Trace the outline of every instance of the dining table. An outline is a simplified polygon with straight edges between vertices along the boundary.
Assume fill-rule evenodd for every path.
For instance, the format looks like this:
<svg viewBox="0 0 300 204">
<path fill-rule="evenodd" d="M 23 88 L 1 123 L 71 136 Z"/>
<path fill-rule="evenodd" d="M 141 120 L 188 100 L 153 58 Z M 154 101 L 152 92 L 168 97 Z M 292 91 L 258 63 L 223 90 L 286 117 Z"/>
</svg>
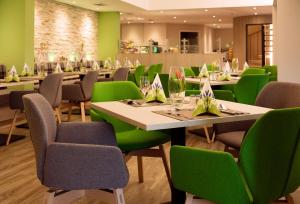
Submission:
<svg viewBox="0 0 300 204">
<path fill-rule="evenodd" d="M 4 80 L 0 80 L 0 89 L 5 89 L 11 87 L 17 86 L 21 86 L 25 85 L 34 84 L 38 83 L 38 80 L 34 79 L 28 80 L 22 80 L 22 79 L 18 82 L 7 82 Z"/>
<path fill-rule="evenodd" d="M 168 129 L 171 137 L 171 145 L 179 145 L 186 146 L 186 128 L 196 126 L 209 126 L 213 124 L 220 123 L 239 121 L 257 119 L 272 109 L 250 105 L 220 100 L 216 101 L 222 109 L 221 112 L 222 112 L 221 116 L 216 116 L 208 114 L 193 117 L 191 113 L 195 106 L 196 102 L 193 102 L 193 97 L 186 97 L 185 102 L 179 111 L 169 104 L 160 104 L 156 103 L 152 105 L 148 103 L 130 101 L 126 102 L 122 101 L 96 102 L 91 104 L 92 108 L 114 117 L 120 120 L 147 131 L 155 130 L 160 131 Z M 171 203 L 184 203 L 186 196 L 185 192 L 178 190 L 172 184 L 171 191 Z"/>
<path fill-rule="evenodd" d="M 213 86 L 228 85 L 232 85 L 237 84 L 237 83 L 240 78 L 239 76 L 234 76 L 236 77 L 231 77 L 231 80 L 208 80 L 210 81 L 210 85 Z M 201 81 L 203 81 L 203 79 L 195 77 L 196 78 L 186 77 L 185 79 L 186 83 L 196 84 L 200 84 Z"/>
<path fill-rule="evenodd" d="M 20 77 L 21 81 L 25 82 L 26 81 L 37 81 L 40 85 L 43 80 L 44 80 L 46 76 L 45 75 L 41 76 L 43 75 L 34 75 L 30 76 L 26 76 Z M 64 72 L 64 76 L 63 79 L 64 81 L 71 80 L 79 79 L 80 76 L 78 74 L 74 73 L 70 73 Z"/>
</svg>

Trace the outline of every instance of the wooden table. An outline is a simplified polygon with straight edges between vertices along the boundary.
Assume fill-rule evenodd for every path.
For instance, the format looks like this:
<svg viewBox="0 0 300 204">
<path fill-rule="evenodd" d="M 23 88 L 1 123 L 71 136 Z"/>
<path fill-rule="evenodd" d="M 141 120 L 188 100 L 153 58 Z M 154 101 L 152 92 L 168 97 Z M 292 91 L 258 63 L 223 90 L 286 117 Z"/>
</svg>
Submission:
<svg viewBox="0 0 300 204">
<path fill-rule="evenodd" d="M 212 124 L 219 123 L 238 121 L 256 119 L 272 109 L 265 108 L 249 105 L 236 103 L 227 101 L 217 100 L 218 102 L 223 104 L 226 108 L 244 112 L 246 112 L 249 114 L 237 115 L 230 115 L 223 117 L 205 117 L 196 119 L 186 120 L 182 121 L 155 113 L 152 111 L 169 110 L 172 108 L 170 105 L 150 106 L 146 107 L 134 107 L 121 102 L 116 101 L 112 102 L 104 102 L 92 103 L 92 108 L 105 113 L 130 124 L 140 128 L 148 131 L 152 130 L 156 130 L 171 129 L 171 145 L 185 145 L 185 137 L 186 127 L 197 126 L 199 125 L 208 126 Z M 172 203 L 185 203 L 185 192 L 180 191 L 174 188 L 171 188 L 172 199 Z M 192 108 L 192 104 L 184 104 L 182 108 Z"/>
<path fill-rule="evenodd" d="M 41 76 L 36 75 L 32 76 L 20 77 L 21 80 L 25 82 L 25 81 L 29 80 L 27 81 L 33 81 L 31 80 L 37 81 L 37 83 L 41 84 L 41 83 L 45 78 L 47 76 Z M 71 80 L 78 79 L 81 77 L 77 74 L 72 73 L 64 73 L 63 81 L 64 80 Z"/>
<path fill-rule="evenodd" d="M 0 80 L 0 89 L 11 87 L 16 86 L 20 86 L 25 85 L 38 83 L 38 80 L 24 80 L 26 81 L 21 80 L 20 82 L 5 82 L 4 80 Z"/>
<path fill-rule="evenodd" d="M 231 77 L 233 78 L 229 81 L 224 81 L 214 80 L 210 80 L 210 85 L 213 86 L 228 85 L 232 85 L 237 83 L 240 78 L 241 77 Z M 200 78 L 187 78 L 189 77 L 185 78 L 186 83 L 197 84 L 201 83 L 200 82 Z"/>
</svg>

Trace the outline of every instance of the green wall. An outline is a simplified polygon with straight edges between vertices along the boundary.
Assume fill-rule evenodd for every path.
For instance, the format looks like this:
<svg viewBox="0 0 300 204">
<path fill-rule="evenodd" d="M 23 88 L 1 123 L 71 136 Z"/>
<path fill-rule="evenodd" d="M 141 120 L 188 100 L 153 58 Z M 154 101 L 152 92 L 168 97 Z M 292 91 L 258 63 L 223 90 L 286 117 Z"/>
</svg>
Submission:
<svg viewBox="0 0 300 204">
<path fill-rule="evenodd" d="M 99 13 L 98 32 L 98 59 L 103 60 L 104 60 L 109 57 L 111 57 L 113 61 L 114 60 L 119 50 L 120 34 L 120 16 L 119 12 L 101 12 Z"/>
<path fill-rule="evenodd" d="M 34 0 L 0 0 L 0 63 L 6 65 L 10 69 L 12 65 L 15 65 L 19 73 L 23 68 L 23 66 L 26 61 L 31 67 L 34 65 Z"/>
</svg>

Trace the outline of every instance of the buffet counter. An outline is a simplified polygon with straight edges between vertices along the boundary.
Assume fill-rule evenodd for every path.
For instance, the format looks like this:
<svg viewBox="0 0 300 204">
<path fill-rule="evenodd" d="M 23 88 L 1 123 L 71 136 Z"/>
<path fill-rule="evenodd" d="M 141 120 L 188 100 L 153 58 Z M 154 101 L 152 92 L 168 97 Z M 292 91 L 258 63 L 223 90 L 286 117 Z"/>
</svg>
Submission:
<svg viewBox="0 0 300 204">
<path fill-rule="evenodd" d="M 168 68 L 172 65 L 177 66 L 202 66 L 204 63 L 209 64 L 222 58 L 222 54 L 218 53 L 190 53 L 186 54 L 182 53 L 169 53 L 147 54 L 129 54 L 131 53 L 125 54 L 122 53 L 118 54 L 117 59 L 124 61 L 126 57 L 127 58 L 133 62 L 137 59 L 139 60 L 141 64 L 149 65 L 154 64 L 161 63 L 164 65 L 163 68 L 163 72 L 166 73 L 168 72 Z"/>
</svg>

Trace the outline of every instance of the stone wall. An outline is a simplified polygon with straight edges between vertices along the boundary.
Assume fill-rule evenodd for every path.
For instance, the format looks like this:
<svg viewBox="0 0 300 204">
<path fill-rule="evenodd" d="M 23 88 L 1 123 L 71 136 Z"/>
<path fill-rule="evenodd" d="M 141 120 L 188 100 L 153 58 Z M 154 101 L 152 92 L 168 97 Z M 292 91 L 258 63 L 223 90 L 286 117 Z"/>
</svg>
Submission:
<svg viewBox="0 0 300 204">
<path fill-rule="evenodd" d="M 51 61 L 56 60 L 61 56 L 69 58 L 74 55 L 78 56 L 83 43 L 83 50 L 87 55 L 89 57 L 93 58 L 97 56 L 98 34 L 98 13 L 93 11 L 80 8 L 65 4 L 59 3 L 53 0 L 35 0 L 35 35 L 34 33 L 35 40 L 34 44 L 35 46 L 35 56 L 37 61 L 42 58 L 41 55 L 41 43 L 46 44 L 48 56 L 43 56 Z"/>
</svg>

